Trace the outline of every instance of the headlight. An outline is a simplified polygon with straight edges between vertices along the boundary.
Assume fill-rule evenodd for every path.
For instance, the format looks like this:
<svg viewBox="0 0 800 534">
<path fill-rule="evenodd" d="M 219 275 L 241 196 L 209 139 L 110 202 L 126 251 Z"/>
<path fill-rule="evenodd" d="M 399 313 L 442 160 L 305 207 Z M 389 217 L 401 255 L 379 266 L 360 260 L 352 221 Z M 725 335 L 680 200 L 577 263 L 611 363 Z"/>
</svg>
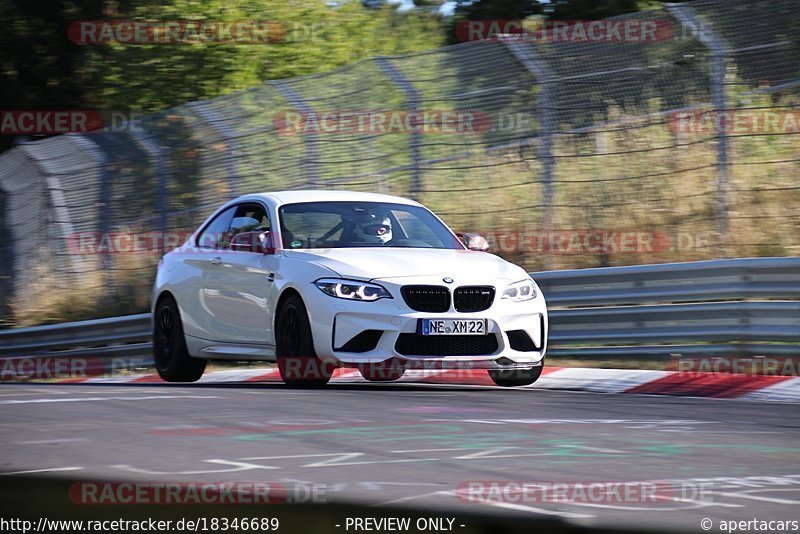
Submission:
<svg viewBox="0 0 800 534">
<path fill-rule="evenodd" d="M 502 297 L 504 299 L 509 299 L 516 302 L 526 301 L 535 298 L 537 295 L 536 287 L 534 283 L 531 279 L 526 279 L 509 285 L 503 292 Z"/>
<path fill-rule="evenodd" d="M 391 294 L 382 286 L 375 284 L 363 282 L 338 279 L 320 279 L 315 282 L 316 286 L 325 293 L 333 297 L 349 300 L 360 301 L 375 301 L 382 298 L 392 298 Z"/>
</svg>

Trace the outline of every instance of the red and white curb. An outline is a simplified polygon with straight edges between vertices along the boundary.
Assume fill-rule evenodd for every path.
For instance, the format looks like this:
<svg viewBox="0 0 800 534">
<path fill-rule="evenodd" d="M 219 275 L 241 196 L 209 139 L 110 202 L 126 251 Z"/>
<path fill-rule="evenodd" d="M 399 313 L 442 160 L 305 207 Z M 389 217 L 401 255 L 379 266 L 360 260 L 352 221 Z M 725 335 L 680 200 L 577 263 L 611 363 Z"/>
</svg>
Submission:
<svg viewBox="0 0 800 534">
<path fill-rule="evenodd" d="M 784 376 L 767 376 L 738 374 L 644 370 L 545 367 L 540 380 L 525 389 L 564 390 L 617 394 L 641 394 L 743 399 L 788 402 L 800 402 L 800 377 Z M 484 370 L 408 370 L 402 378 L 394 382 L 491 386 L 495 385 Z M 277 368 L 250 368 L 207 372 L 198 382 L 206 384 L 273 382 L 281 382 Z M 157 374 L 134 375 L 61 380 L 60 383 L 112 384 L 129 383 L 162 383 Z M 356 369 L 343 368 L 335 371 L 331 383 L 362 383 L 367 382 Z"/>
</svg>

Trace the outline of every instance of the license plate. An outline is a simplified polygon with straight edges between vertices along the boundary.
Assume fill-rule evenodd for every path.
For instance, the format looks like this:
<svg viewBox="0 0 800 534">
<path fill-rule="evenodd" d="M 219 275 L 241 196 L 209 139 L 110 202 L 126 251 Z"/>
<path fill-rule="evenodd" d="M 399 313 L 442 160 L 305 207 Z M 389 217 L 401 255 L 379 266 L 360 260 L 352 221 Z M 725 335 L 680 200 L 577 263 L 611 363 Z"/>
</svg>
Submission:
<svg viewBox="0 0 800 534">
<path fill-rule="evenodd" d="M 422 319 L 422 335 L 481 335 L 486 334 L 487 328 L 487 319 Z"/>
</svg>

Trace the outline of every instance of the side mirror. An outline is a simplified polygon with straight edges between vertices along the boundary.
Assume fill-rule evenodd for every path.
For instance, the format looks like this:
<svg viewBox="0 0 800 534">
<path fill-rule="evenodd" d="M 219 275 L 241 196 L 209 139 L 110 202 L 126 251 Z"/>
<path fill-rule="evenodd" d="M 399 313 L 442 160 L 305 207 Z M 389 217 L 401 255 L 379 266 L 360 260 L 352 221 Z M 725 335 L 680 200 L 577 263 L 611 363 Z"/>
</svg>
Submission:
<svg viewBox="0 0 800 534">
<path fill-rule="evenodd" d="M 266 254 L 274 254 L 275 250 L 272 244 L 270 233 L 263 231 L 251 231 L 237 234 L 233 237 L 229 245 L 231 250 L 239 252 L 248 252 Z"/>
<path fill-rule="evenodd" d="M 465 245 L 469 250 L 480 251 L 485 252 L 489 250 L 489 244 L 487 240 L 482 236 L 478 234 L 474 233 L 465 233 L 461 235 L 463 241 Z"/>
</svg>

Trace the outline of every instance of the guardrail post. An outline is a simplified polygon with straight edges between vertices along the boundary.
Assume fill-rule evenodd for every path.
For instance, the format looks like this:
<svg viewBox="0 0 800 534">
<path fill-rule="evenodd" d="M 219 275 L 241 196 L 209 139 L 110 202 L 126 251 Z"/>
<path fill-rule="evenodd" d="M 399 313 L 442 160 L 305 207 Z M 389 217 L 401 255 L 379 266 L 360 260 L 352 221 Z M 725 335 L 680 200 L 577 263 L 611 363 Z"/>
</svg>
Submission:
<svg viewBox="0 0 800 534">
<path fill-rule="evenodd" d="M 99 166 L 100 172 L 100 181 L 98 205 L 99 214 L 97 227 L 102 239 L 107 239 L 110 230 L 113 213 L 111 207 L 111 179 L 109 169 L 110 159 L 104 150 L 87 136 L 79 134 L 74 137 L 76 143 L 80 145 L 82 149 L 93 155 Z M 102 269 L 105 275 L 106 284 L 106 298 L 111 297 L 115 284 L 112 274 L 112 265 L 110 253 L 100 253 L 100 260 Z"/>
<path fill-rule="evenodd" d="M 545 62 L 538 57 L 534 46 L 520 42 L 519 36 L 509 35 L 503 35 L 500 40 L 510 53 L 535 77 L 540 88 L 537 110 L 540 123 L 539 134 L 539 147 L 538 154 L 542 164 L 542 200 L 543 210 L 542 221 L 544 226 L 552 228 L 553 188 L 554 163 L 552 138 L 555 132 L 555 122 L 554 107 L 552 95 L 552 80 Z M 551 254 L 549 251 L 545 258 L 545 267 L 549 269 L 552 262 Z"/>
<path fill-rule="evenodd" d="M 46 187 L 49 193 L 50 204 L 56 216 L 55 226 L 60 229 L 60 233 L 65 245 L 67 245 L 70 238 L 74 236 L 74 230 L 68 204 L 59 177 L 51 174 L 45 169 L 37 163 L 36 159 L 28 156 L 30 160 L 44 178 L 46 183 Z M 81 272 L 81 267 L 72 254 L 68 254 L 70 269 L 73 273 Z M 27 143 L 33 143 L 30 141 L 22 141 L 17 143 L 17 146 L 21 146 Z M 8 258 L 15 258 L 14 248 Z M 13 239 L 19 239 L 11 234 L 13 246 Z M 80 137 L 76 136 L 72 138 L 76 140 Z"/>
<path fill-rule="evenodd" d="M 388 58 L 378 57 L 373 59 L 381 70 L 387 75 L 389 79 L 403 91 L 406 97 L 406 110 L 411 117 L 416 116 L 421 98 L 420 93 L 408 79 L 392 64 Z M 419 196 L 422 190 L 421 177 L 421 163 L 422 157 L 421 153 L 422 139 L 422 135 L 421 128 L 411 128 L 409 145 L 412 174 L 409 195 L 413 200 L 420 200 Z"/>
<path fill-rule="evenodd" d="M 194 112 L 204 121 L 210 125 L 220 133 L 225 141 L 226 149 L 225 159 L 226 163 L 226 174 L 228 185 L 230 198 L 234 198 L 238 196 L 238 175 L 235 160 L 235 153 L 236 139 L 235 132 L 218 116 L 217 112 L 210 107 L 203 101 L 194 101 L 185 105 Z"/>
<path fill-rule="evenodd" d="M 316 133 L 312 132 L 304 132 L 303 137 L 306 150 L 306 156 L 304 166 L 308 185 L 314 189 L 319 183 L 318 168 L 318 157 Z M 270 82 L 289 103 L 301 113 L 306 114 L 313 113 L 313 109 L 302 99 L 292 87 L 280 81 Z"/>
<path fill-rule="evenodd" d="M 685 4 L 666 4 L 666 8 L 683 24 L 691 30 L 700 42 L 708 48 L 711 53 L 710 77 L 712 102 L 716 116 L 714 123 L 718 125 L 716 134 L 717 154 L 717 196 L 718 228 L 722 242 L 727 243 L 729 202 L 728 194 L 729 184 L 728 140 L 724 125 L 728 121 L 723 119 L 726 107 L 725 80 L 728 54 L 726 46 L 721 37 L 714 33 L 710 26 L 706 24 Z"/>
<path fill-rule="evenodd" d="M 133 128 L 130 132 L 132 136 L 148 155 L 152 163 L 156 188 L 156 210 L 158 214 L 158 221 L 159 229 L 162 233 L 159 240 L 161 244 L 162 253 L 168 252 L 165 248 L 165 237 L 168 230 L 167 205 L 166 173 L 164 155 L 164 151 L 155 139 L 149 134 L 144 131 L 140 132 Z"/>
</svg>

